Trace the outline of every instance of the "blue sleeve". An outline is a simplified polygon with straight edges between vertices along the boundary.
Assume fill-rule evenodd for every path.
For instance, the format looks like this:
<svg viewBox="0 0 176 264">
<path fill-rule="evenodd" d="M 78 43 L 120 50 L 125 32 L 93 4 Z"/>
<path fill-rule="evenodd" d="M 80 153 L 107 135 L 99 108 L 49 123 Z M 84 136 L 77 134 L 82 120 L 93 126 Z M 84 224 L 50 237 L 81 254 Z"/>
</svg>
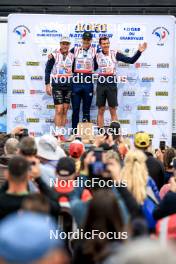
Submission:
<svg viewBox="0 0 176 264">
<path fill-rule="evenodd" d="M 125 63 L 133 64 L 134 63 L 138 60 L 142 53 L 138 50 L 134 55 L 135 56 L 129 57 L 119 52 L 116 53 L 116 59 L 117 61 L 121 61 Z"/>
<path fill-rule="evenodd" d="M 156 198 L 157 198 L 158 201 L 160 201 L 160 197 L 159 193 L 158 188 L 154 180 L 150 177 L 149 176 L 147 185 L 150 186 L 153 191 L 153 193 L 154 193 Z"/>
<path fill-rule="evenodd" d="M 49 59 L 46 64 L 45 73 L 45 83 L 46 85 L 50 83 L 50 75 L 55 62 L 54 56 L 53 58 Z"/>
</svg>

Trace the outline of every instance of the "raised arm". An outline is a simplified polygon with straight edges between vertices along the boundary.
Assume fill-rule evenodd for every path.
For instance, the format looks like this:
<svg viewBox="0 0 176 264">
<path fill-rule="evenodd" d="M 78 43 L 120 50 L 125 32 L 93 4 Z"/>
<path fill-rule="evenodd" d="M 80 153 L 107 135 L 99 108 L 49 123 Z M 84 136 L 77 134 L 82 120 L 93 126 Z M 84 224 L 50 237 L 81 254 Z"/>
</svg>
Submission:
<svg viewBox="0 0 176 264">
<path fill-rule="evenodd" d="M 147 47 L 147 43 L 143 43 L 142 46 L 140 43 L 137 51 L 132 57 L 129 57 L 119 52 L 116 53 L 116 59 L 117 61 L 121 61 L 125 63 L 133 64 L 134 63 L 138 60 L 142 53 Z"/>
</svg>

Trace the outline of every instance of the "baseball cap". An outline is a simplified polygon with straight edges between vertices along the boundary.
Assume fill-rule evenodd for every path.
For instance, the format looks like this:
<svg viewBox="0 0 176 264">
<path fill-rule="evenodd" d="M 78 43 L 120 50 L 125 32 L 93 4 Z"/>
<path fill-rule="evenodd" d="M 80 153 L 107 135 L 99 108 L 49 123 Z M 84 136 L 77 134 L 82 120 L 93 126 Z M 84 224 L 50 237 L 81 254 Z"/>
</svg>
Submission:
<svg viewBox="0 0 176 264">
<path fill-rule="evenodd" d="M 56 248 L 63 248 L 63 242 L 59 239 L 50 239 L 50 230 L 57 231 L 56 226 L 51 218 L 47 215 L 38 213 L 26 212 L 16 213 L 8 216 L 0 222 L 0 257 L 9 263 L 28 264 L 41 258 L 52 250 Z"/>
<path fill-rule="evenodd" d="M 66 156 L 66 155 L 63 149 L 58 145 L 58 141 L 57 140 L 54 136 L 46 134 L 39 138 L 36 138 L 37 150 L 37 155 L 40 157 L 44 158 L 48 160 L 58 160 L 61 158 Z"/>
<path fill-rule="evenodd" d="M 136 147 L 140 148 L 144 148 L 149 146 L 150 144 L 150 138 L 148 133 L 144 132 L 137 132 L 134 136 L 134 143 Z"/>
<path fill-rule="evenodd" d="M 74 140 L 69 146 L 69 152 L 70 156 L 74 158 L 78 158 L 83 154 L 84 150 L 84 146 L 82 142 L 78 140 Z"/>
<path fill-rule="evenodd" d="M 70 37 L 64 36 L 63 35 L 60 41 L 60 43 L 64 42 L 71 43 L 70 39 L 68 38 Z"/>
<path fill-rule="evenodd" d="M 82 39 L 88 39 L 90 40 L 94 37 L 93 36 L 91 32 L 87 32 L 85 31 L 82 36 Z"/>
<path fill-rule="evenodd" d="M 119 135 L 120 129 L 121 125 L 120 127 L 120 122 L 118 121 L 112 121 L 109 127 L 111 129 L 111 133 L 117 135 Z"/>
<path fill-rule="evenodd" d="M 58 175 L 64 177 L 64 176 L 66 177 L 72 175 L 74 172 L 75 174 L 76 169 L 74 160 L 68 157 L 65 157 L 61 158 L 58 162 L 56 167 L 56 171 Z"/>
</svg>

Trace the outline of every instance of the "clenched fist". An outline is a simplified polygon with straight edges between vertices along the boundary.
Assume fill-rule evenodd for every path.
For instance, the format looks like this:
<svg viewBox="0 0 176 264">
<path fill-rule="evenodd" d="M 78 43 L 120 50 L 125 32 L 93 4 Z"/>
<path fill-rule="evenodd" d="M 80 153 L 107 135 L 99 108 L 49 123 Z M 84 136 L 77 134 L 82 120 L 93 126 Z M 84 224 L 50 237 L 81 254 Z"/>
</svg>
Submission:
<svg viewBox="0 0 176 264">
<path fill-rule="evenodd" d="M 52 88 L 50 84 L 47 84 L 45 87 L 46 92 L 50 97 L 52 94 Z"/>
</svg>

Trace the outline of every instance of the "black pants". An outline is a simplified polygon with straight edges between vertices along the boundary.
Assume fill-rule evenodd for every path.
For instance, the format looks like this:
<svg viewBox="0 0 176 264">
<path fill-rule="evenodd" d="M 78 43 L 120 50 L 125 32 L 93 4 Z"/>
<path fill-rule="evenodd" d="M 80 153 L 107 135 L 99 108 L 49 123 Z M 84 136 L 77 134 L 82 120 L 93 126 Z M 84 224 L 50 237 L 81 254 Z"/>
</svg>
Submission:
<svg viewBox="0 0 176 264">
<path fill-rule="evenodd" d="M 72 86 L 72 93 L 71 97 L 72 105 L 72 128 L 77 128 L 77 124 L 79 123 L 79 116 L 81 100 L 82 100 L 83 104 L 83 110 L 82 108 L 83 114 L 83 119 L 90 121 L 90 109 L 92 101 L 93 95 L 93 84 L 91 83 L 85 83 L 87 84 L 81 83 L 77 83 L 79 84 L 73 83 Z"/>
<path fill-rule="evenodd" d="M 109 107 L 114 107 L 118 106 L 117 93 L 117 84 L 115 83 L 97 83 L 96 96 L 96 103 L 98 107 L 101 107 L 106 105 L 106 99 Z"/>
</svg>

